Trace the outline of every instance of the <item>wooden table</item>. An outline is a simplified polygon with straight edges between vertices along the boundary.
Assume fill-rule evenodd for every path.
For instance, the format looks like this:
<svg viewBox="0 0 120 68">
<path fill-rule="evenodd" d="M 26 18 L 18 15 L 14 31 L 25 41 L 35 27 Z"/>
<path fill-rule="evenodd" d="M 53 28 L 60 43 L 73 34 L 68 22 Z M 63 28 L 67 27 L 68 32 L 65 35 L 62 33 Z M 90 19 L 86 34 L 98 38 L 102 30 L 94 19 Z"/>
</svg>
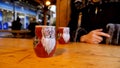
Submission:
<svg viewBox="0 0 120 68">
<path fill-rule="evenodd" d="M 54 56 L 49 58 L 41 58 L 36 56 L 33 49 L 33 39 L 29 39 L 11 38 L 0 38 L 0 68 L 120 68 L 120 46 L 106 45 L 98 44 L 98 45 L 82 43 L 71 43 L 63 45 L 57 43 L 57 45 L 56 52 Z"/>
</svg>

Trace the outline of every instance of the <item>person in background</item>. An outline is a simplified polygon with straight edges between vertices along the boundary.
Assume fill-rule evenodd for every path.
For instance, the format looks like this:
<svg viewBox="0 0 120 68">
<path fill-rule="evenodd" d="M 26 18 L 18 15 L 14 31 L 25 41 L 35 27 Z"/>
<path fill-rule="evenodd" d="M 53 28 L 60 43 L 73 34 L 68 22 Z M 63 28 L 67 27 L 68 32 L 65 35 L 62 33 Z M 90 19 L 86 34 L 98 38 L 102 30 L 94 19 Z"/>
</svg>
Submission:
<svg viewBox="0 0 120 68">
<path fill-rule="evenodd" d="M 21 30 L 22 25 L 20 21 L 20 18 L 18 16 L 15 22 L 14 20 L 12 23 L 12 28 L 11 26 L 12 30 Z"/>
<path fill-rule="evenodd" d="M 107 24 L 111 23 L 115 23 L 119 24 L 120 22 L 120 2 L 111 2 L 108 0 L 91 0 L 91 3 L 80 9 L 75 12 L 80 12 L 78 13 L 82 12 L 82 16 L 81 21 L 80 30 L 76 33 L 78 34 L 75 34 L 77 38 L 74 40 L 77 42 L 82 42 L 96 44 L 102 43 L 106 43 L 105 39 L 110 37 L 110 36 L 107 32 L 106 25 L 107 27 Z M 75 28 L 71 26 L 70 25 L 74 22 L 70 22 L 68 26 L 71 28 Z M 73 31 L 75 31 L 74 29 Z"/>
<path fill-rule="evenodd" d="M 14 30 L 21 30 L 22 26 L 21 21 L 20 23 L 20 18 L 18 16 L 15 22 L 14 20 L 12 23 L 11 29 Z M 18 34 L 16 33 L 11 33 L 15 36 Z"/>
<path fill-rule="evenodd" d="M 32 31 L 28 34 L 32 37 L 36 36 L 35 35 L 35 26 L 40 24 L 38 23 L 37 23 L 35 18 L 31 18 L 30 23 L 28 26 L 28 30 Z"/>
</svg>

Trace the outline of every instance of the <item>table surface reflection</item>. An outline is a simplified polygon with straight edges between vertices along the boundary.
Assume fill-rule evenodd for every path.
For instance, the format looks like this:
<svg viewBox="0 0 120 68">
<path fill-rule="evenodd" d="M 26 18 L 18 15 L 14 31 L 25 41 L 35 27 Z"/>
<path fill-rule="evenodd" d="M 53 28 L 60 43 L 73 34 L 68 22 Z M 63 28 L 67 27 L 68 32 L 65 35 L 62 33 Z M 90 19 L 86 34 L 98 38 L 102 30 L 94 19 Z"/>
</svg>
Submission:
<svg viewBox="0 0 120 68">
<path fill-rule="evenodd" d="M 58 43 L 57 44 L 56 52 L 55 53 L 53 57 L 47 58 L 41 58 L 36 56 L 33 49 L 33 39 L 29 39 L 11 38 L 0 38 L 0 68 L 120 68 L 120 46 L 106 45 L 100 44 L 94 45 L 96 44 L 77 43 L 71 43 L 62 45 Z"/>
</svg>

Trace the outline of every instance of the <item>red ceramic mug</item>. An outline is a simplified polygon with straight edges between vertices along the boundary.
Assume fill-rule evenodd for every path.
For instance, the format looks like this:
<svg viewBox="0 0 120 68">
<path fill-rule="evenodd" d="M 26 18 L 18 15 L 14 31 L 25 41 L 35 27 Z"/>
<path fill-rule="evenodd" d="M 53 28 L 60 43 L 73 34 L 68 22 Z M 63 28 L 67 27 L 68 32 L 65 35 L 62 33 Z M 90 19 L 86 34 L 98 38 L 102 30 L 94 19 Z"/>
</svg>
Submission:
<svg viewBox="0 0 120 68">
<path fill-rule="evenodd" d="M 70 32 L 69 34 L 70 30 L 69 27 L 58 27 L 58 41 L 60 44 L 64 44 L 69 43 L 70 39 Z"/>
<path fill-rule="evenodd" d="M 37 56 L 42 57 L 44 58 L 53 56 L 55 52 L 56 47 L 56 43 L 55 32 L 55 26 L 43 26 L 37 25 L 35 28 L 35 36 L 36 34 L 34 41 L 34 50 Z"/>
</svg>

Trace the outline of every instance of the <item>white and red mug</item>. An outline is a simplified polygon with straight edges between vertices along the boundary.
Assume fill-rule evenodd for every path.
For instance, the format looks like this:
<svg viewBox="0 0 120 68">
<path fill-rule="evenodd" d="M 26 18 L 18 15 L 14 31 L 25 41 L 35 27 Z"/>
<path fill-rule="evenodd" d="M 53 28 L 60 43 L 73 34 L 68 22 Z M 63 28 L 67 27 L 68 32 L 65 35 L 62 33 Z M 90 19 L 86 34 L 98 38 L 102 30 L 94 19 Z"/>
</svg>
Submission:
<svg viewBox="0 0 120 68">
<path fill-rule="evenodd" d="M 34 50 L 37 56 L 42 57 L 44 58 L 53 56 L 55 52 L 56 48 L 56 43 L 55 30 L 55 26 L 43 26 L 37 25 L 35 28 L 35 33 L 34 46 Z"/>
<path fill-rule="evenodd" d="M 58 27 L 58 33 L 57 31 L 58 35 L 58 42 L 61 44 L 65 44 L 69 43 L 70 39 L 70 28 L 68 27 Z"/>
</svg>

